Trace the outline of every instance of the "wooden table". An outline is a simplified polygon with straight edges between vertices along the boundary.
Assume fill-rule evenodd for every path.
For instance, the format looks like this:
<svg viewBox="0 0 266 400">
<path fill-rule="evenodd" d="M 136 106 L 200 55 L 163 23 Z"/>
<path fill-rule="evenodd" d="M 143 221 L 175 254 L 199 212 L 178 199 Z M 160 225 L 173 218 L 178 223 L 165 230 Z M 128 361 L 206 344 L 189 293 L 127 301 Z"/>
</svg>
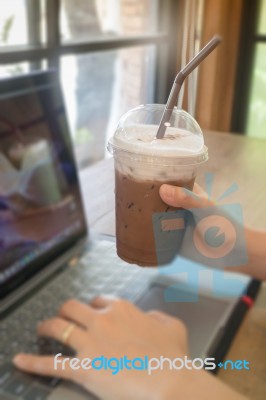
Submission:
<svg viewBox="0 0 266 400">
<path fill-rule="evenodd" d="M 217 198 L 235 182 L 238 186 L 238 190 L 227 198 L 227 203 L 239 202 L 243 208 L 245 222 L 257 228 L 266 228 L 266 141 L 247 138 L 243 136 L 213 132 L 205 132 L 206 143 L 209 149 L 209 160 L 199 173 L 197 181 L 204 186 L 204 173 L 214 173 L 214 183 L 211 197 Z M 265 400 L 266 396 L 266 284 L 263 285 L 255 305 L 247 314 L 226 356 L 232 360 L 243 359 L 250 361 L 251 371 L 228 371 L 220 370 L 219 377 L 240 392 L 255 400 Z M 114 182 L 113 159 L 107 159 L 81 172 L 80 176 L 86 212 L 90 227 L 97 232 L 111 235 L 115 235 L 114 190 Z"/>
</svg>

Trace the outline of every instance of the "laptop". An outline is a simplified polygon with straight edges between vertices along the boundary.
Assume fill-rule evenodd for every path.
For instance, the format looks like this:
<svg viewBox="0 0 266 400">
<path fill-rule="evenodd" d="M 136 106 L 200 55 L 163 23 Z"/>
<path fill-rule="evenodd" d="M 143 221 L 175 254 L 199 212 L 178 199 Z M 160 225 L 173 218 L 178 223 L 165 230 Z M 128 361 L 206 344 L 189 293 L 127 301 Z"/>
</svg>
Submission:
<svg viewBox="0 0 266 400">
<path fill-rule="evenodd" d="M 73 147 L 57 73 L 53 71 L 33 73 L 0 81 L 0 314 L 0 399 L 43 400 L 94 399 L 95 397 L 73 384 L 56 378 L 45 378 L 19 372 L 10 362 L 17 352 L 48 354 L 71 351 L 52 340 L 36 337 L 36 326 L 39 321 L 54 316 L 62 303 L 73 297 L 87 303 L 98 294 L 113 294 L 130 300 L 144 310 L 159 309 L 182 319 L 188 326 L 191 357 L 215 356 L 217 361 L 222 358 L 243 317 L 246 308 L 240 297 L 249 290 L 250 296 L 254 296 L 259 285 L 245 278 L 237 296 L 232 297 L 222 293 L 217 297 L 208 290 L 207 279 L 202 285 L 196 302 L 185 301 L 179 302 L 165 300 L 165 290 L 170 287 L 185 295 L 194 289 L 179 277 L 160 274 L 156 268 L 145 269 L 122 261 L 116 255 L 115 238 L 90 234 L 86 223 L 77 169 L 74 158 Z"/>
</svg>

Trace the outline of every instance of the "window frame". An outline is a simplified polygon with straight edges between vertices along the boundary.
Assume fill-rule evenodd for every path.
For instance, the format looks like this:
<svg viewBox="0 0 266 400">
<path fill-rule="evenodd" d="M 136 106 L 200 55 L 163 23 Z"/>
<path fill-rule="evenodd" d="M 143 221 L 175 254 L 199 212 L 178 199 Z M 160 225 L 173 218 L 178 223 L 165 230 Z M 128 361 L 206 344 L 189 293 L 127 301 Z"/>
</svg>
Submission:
<svg viewBox="0 0 266 400">
<path fill-rule="evenodd" d="M 60 0 L 45 0 L 46 14 L 46 24 L 47 40 L 46 44 L 32 44 L 25 46 L 13 46 L 0 48 L 0 64 L 10 64 L 24 62 L 29 62 L 30 64 L 41 65 L 41 60 L 47 60 L 48 67 L 55 68 L 60 72 L 60 57 L 67 55 L 74 55 L 133 47 L 135 46 L 156 45 L 156 53 L 154 101 L 158 103 L 165 103 L 174 78 L 176 73 L 177 57 L 178 48 L 176 24 L 175 20 L 178 13 L 179 1 L 171 0 L 158 0 L 158 28 L 160 33 L 135 36 L 120 37 L 89 40 L 83 42 L 69 43 L 62 43 L 60 39 Z M 30 8 L 31 15 L 38 14 L 38 2 L 35 0 L 28 0 L 26 8 Z M 37 35 L 38 33 L 34 26 L 30 26 L 29 31 Z M 39 37 L 36 37 L 37 42 L 40 42 Z"/>
<path fill-rule="evenodd" d="M 266 43 L 266 35 L 257 33 L 257 25 L 259 16 L 260 4 L 260 0 L 243 0 L 243 6 L 240 43 L 236 76 L 235 87 L 235 91 L 231 124 L 231 131 L 240 134 L 246 134 L 246 130 L 248 113 L 249 101 L 251 92 L 252 78 L 252 73 L 254 66 L 256 44 L 260 42 Z"/>
</svg>

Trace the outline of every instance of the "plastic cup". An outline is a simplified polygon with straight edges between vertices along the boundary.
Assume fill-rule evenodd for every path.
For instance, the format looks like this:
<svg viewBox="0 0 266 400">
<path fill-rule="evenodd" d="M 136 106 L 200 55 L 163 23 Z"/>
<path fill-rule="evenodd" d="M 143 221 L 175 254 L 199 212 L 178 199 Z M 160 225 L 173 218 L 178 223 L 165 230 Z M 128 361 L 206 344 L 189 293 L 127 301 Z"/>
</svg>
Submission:
<svg viewBox="0 0 266 400">
<path fill-rule="evenodd" d="M 155 266 L 171 262 L 170 256 L 172 253 L 167 245 L 163 248 L 157 249 L 154 235 L 153 218 L 154 213 L 170 212 L 176 209 L 165 204 L 160 198 L 159 189 L 163 182 L 183 187 L 192 190 L 199 166 L 208 159 L 208 150 L 204 143 L 202 131 L 193 117 L 183 110 L 174 109 L 163 138 L 155 139 L 159 124 L 163 114 L 165 106 L 160 104 L 140 106 L 128 112 L 120 119 L 114 136 L 109 140 L 107 148 L 114 155 L 115 177 L 116 224 L 116 243 L 118 256 L 125 261 L 143 266 Z M 160 257 L 157 255 L 160 250 Z"/>
</svg>

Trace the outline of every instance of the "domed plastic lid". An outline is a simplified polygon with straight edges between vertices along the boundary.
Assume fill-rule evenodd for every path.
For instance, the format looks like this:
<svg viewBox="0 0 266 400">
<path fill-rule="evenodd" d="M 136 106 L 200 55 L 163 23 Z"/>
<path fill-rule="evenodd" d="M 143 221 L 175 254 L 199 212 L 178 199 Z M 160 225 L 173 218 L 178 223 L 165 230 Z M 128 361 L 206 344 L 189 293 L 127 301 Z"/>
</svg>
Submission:
<svg viewBox="0 0 266 400">
<path fill-rule="evenodd" d="M 109 151 L 113 154 L 121 151 L 131 153 L 132 157 L 137 158 L 137 156 L 157 157 L 158 161 L 161 157 L 166 162 L 173 164 L 197 164 L 206 161 L 208 157 L 207 148 L 204 144 L 204 138 L 201 130 L 195 119 L 189 114 L 183 110 L 174 109 L 166 130 L 164 137 L 160 139 L 156 138 L 158 128 L 165 106 L 156 104 L 158 105 L 143 105 L 129 111 L 119 121 L 118 126 L 113 138 L 109 140 L 108 147 Z"/>
</svg>

